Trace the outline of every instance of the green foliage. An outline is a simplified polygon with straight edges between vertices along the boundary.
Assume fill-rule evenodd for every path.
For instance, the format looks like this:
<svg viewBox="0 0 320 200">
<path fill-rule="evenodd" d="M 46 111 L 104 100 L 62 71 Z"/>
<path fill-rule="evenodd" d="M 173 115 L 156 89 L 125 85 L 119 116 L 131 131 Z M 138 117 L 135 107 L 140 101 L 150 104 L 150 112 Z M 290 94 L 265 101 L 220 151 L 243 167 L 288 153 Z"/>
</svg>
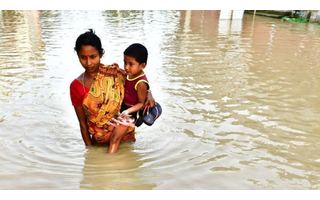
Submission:
<svg viewBox="0 0 320 200">
<path fill-rule="evenodd" d="M 285 16 L 281 18 L 281 21 L 285 21 L 286 20 L 287 21 L 300 23 L 304 23 L 308 21 L 308 19 L 304 18 L 290 18 L 289 16 Z"/>
<path fill-rule="evenodd" d="M 281 21 L 283 21 L 287 19 L 287 18 L 291 18 L 289 16 L 285 16 L 281 18 Z"/>
</svg>

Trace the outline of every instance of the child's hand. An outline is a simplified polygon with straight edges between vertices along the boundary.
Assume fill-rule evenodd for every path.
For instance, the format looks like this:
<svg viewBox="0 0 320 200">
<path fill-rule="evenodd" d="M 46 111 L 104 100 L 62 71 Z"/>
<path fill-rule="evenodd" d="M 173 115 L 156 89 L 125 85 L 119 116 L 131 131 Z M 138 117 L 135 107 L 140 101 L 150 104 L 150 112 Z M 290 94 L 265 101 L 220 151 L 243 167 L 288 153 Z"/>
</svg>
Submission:
<svg viewBox="0 0 320 200">
<path fill-rule="evenodd" d="M 134 121 L 134 119 L 129 117 L 132 117 L 130 116 L 128 111 L 126 110 L 124 111 L 116 118 L 112 118 L 110 122 L 108 123 L 111 125 L 118 128 L 118 127 L 123 128 L 127 128 L 129 126 L 135 127 L 133 126 L 135 126 Z"/>
<path fill-rule="evenodd" d="M 125 110 L 119 115 L 122 117 L 127 117 L 129 114 L 130 113 L 126 110 Z"/>
</svg>

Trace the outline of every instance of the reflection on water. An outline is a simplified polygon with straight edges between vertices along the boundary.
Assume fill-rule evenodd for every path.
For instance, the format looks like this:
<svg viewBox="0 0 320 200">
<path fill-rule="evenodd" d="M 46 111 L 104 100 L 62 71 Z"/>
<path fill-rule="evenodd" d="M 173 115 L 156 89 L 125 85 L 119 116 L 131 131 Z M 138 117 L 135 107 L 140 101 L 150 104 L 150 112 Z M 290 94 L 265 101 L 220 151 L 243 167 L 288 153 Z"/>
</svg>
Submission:
<svg viewBox="0 0 320 200">
<path fill-rule="evenodd" d="M 319 133 L 320 111 L 319 103 L 320 51 L 319 25 L 310 23 L 290 23 L 271 18 L 244 14 L 243 20 L 219 20 L 219 11 L 47 11 L 0 11 L 0 154 L 1 163 L 0 171 L 0 189 L 287 189 L 320 189 L 319 177 L 320 157 L 317 152 L 320 145 Z M 69 83 L 83 71 L 73 50 L 75 38 L 89 28 L 94 28 L 101 39 L 106 52 L 102 62 L 109 64 L 115 62 L 122 64 L 122 52 L 130 43 L 139 42 L 147 46 L 150 54 L 146 70 L 156 99 L 163 106 L 163 114 L 152 127 L 142 126 L 137 129 L 137 142 L 121 144 L 119 152 L 115 155 L 106 155 L 106 146 L 85 147 L 81 138 L 76 117 L 69 96 Z"/>
<path fill-rule="evenodd" d="M 144 161 L 139 160 L 140 155 L 132 151 L 131 147 L 132 145 L 128 143 L 121 145 L 122 149 L 115 155 L 110 155 L 106 156 L 106 146 L 94 147 L 88 147 L 88 150 L 85 155 L 85 160 L 83 170 L 83 177 L 80 183 L 80 189 L 91 189 L 100 190 L 107 189 L 112 190 L 116 189 L 121 190 L 137 190 L 141 189 L 145 190 L 154 188 L 156 185 L 148 180 L 151 178 L 139 170 Z"/>
</svg>

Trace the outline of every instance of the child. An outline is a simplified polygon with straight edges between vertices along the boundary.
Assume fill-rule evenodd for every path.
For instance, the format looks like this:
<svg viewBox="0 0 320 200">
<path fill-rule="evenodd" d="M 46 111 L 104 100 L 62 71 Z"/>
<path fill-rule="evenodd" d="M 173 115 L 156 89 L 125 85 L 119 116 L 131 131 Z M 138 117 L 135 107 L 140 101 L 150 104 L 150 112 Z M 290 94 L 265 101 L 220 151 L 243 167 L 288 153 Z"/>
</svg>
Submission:
<svg viewBox="0 0 320 200">
<path fill-rule="evenodd" d="M 150 87 L 145 73 L 143 70 L 147 64 L 148 53 L 146 48 L 142 44 L 136 43 L 129 46 L 124 52 L 124 68 L 127 74 L 125 84 L 125 93 L 123 103 L 121 107 L 121 114 L 127 115 L 130 114 L 132 118 L 137 119 L 137 112 L 143 108 L 145 100 L 147 96 L 146 94 Z"/>
<path fill-rule="evenodd" d="M 123 102 L 121 106 L 120 115 L 117 119 L 113 119 L 116 124 L 110 123 L 115 126 L 114 133 L 121 135 L 126 133 L 127 129 L 127 126 L 134 126 L 133 120 L 128 119 L 129 114 L 136 122 L 137 116 L 137 112 L 143 108 L 145 101 L 147 97 L 147 92 L 150 88 L 145 72 L 143 70 L 146 66 L 147 62 L 148 52 L 146 48 L 142 45 L 138 43 L 134 43 L 127 48 L 124 52 L 124 68 L 127 74 L 125 82 L 125 93 Z M 126 126 L 117 125 L 117 123 Z"/>
</svg>

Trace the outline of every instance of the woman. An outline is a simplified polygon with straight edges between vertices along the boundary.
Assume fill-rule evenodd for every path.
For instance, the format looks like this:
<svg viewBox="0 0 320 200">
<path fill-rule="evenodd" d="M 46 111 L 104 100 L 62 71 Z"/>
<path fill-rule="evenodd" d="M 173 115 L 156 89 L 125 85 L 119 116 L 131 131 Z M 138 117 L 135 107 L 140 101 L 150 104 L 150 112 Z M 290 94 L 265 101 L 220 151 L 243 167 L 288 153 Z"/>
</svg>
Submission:
<svg viewBox="0 0 320 200">
<path fill-rule="evenodd" d="M 107 65 L 103 65 L 100 60 L 104 53 L 104 49 L 102 47 L 100 38 L 94 33 L 92 29 L 90 29 L 78 37 L 74 48 L 77 53 L 79 60 L 85 71 L 70 84 L 70 93 L 72 104 L 74 107 L 78 119 L 83 140 L 86 146 L 92 145 L 94 142 L 101 143 L 110 143 L 108 153 L 114 153 L 117 151 L 120 141 L 135 141 L 135 127 L 129 127 L 127 133 L 122 137 L 113 132 L 114 127 L 109 123 L 119 112 L 124 96 L 125 71 L 119 68 L 118 64 Z M 150 91 L 145 104 L 150 104 L 150 106 L 154 106 L 155 102 Z"/>
</svg>

